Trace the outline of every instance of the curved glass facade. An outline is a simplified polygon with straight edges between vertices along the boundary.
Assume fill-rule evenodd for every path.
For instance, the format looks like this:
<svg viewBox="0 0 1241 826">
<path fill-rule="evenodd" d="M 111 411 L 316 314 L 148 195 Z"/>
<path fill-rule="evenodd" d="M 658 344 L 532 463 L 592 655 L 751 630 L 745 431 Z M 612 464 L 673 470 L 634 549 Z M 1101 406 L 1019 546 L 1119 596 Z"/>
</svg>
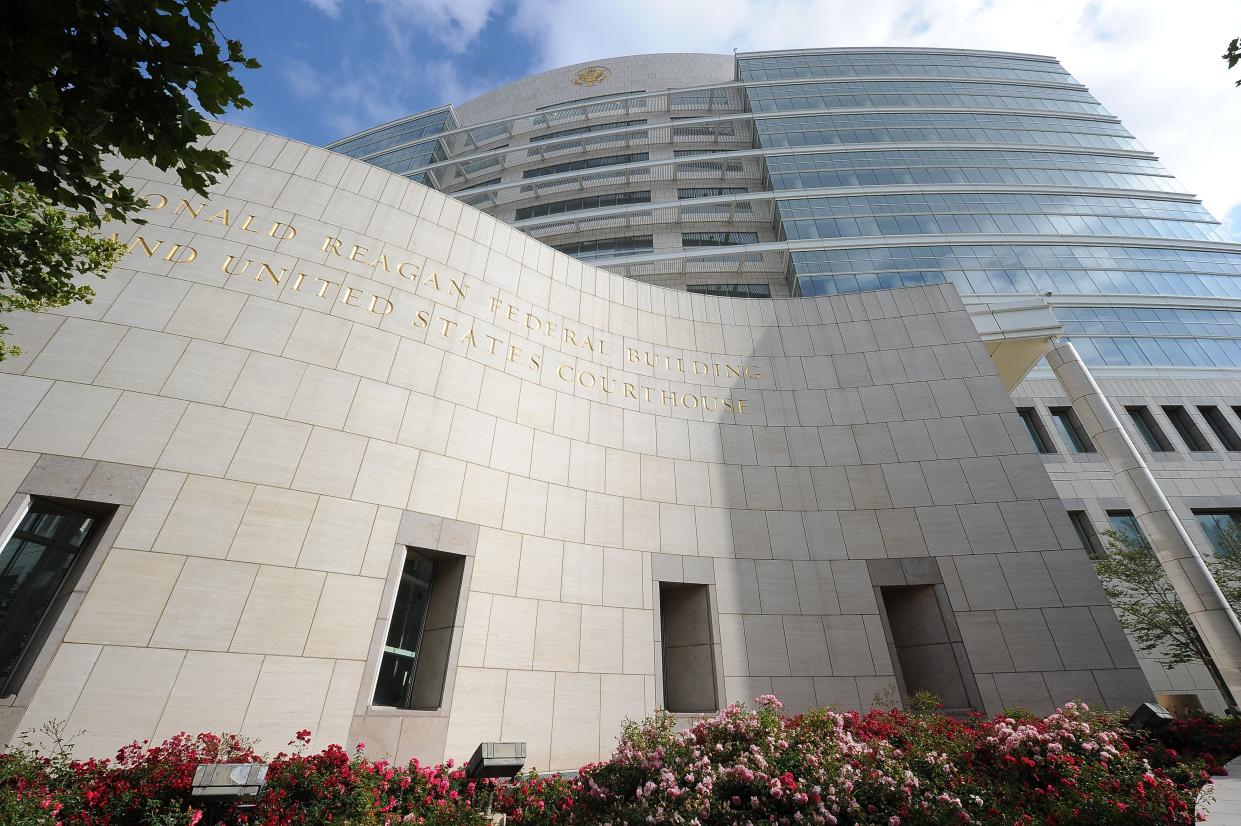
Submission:
<svg viewBox="0 0 1241 826">
<path fill-rule="evenodd" d="M 1051 57 L 961 50 L 825 49 L 736 55 L 731 74 L 711 78 L 705 55 L 698 82 L 667 89 L 669 74 L 655 66 L 597 94 L 529 79 L 456 108 L 443 106 L 345 139 L 330 148 L 407 175 L 491 213 L 561 250 L 629 276 L 698 292 L 751 296 L 848 293 L 948 281 L 968 296 L 1054 295 L 1058 316 L 1089 362 L 1104 366 L 1241 367 L 1241 312 L 1192 306 L 1203 299 L 1241 300 L 1241 246 L 1083 86 Z"/>
</svg>

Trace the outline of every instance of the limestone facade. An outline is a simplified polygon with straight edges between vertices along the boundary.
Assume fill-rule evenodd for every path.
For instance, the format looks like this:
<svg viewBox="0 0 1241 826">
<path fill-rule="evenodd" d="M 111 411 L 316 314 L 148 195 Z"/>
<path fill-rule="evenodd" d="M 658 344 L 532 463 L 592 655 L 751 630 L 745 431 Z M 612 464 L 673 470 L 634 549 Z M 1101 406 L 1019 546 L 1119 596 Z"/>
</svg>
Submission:
<svg viewBox="0 0 1241 826">
<path fill-rule="evenodd" d="M 465 759 L 482 740 L 526 740 L 531 767 L 566 770 L 609 754 L 621 720 L 652 712 L 690 675 L 705 676 L 715 705 L 774 692 L 795 712 L 826 703 L 852 708 L 899 699 L 912 685 L 957 680 L 959 706 L 994 712 L 1019 704 L 1039 713 L 1073 698 L 1120 707 L 1149 699 L 1150 689 L 1092 571 L 1087 556 L 954 287 L 946 284 L 830 297 L 752 301 L 675 292 L 584 265 L 455 200 L 370 165 L 262 132 L 221 125 L 210 145 L 229 151 L 234 166 L 203 200 L 143 163 L 122 170 L 149 202 L 146 224 L 111 227 L 133 248 L 88 304 L 6 320 L 25 353 L 0 365 L 0 525 L 12 526 L 33 498 L 95 503 L 107 512 L 20 684 L 3 705 L 4 736 L 61 719 L 86 754 L 107 755 L 123 743 L 190 730 L 236 731 L 274 752 L 307 727 L 317 746 L 365 741 L 372 756 Z M 437 611 L 444 671 L 438 707 L 407 711 L 371 703 L 402 565 L 411 547 L 458 565 L 451 610 Z"/>
</svg>

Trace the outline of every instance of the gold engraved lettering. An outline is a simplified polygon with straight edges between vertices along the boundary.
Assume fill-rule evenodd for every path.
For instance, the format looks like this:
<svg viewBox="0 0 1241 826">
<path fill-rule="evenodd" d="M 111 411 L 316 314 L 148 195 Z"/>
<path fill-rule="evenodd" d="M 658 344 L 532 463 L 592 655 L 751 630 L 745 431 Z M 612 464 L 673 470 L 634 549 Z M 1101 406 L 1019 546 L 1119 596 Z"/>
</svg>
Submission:
<svg viewBox="0 0 1241 826">
<path fill-rule="evenodd" d="M 371 266 L 373 268 L 381 267 L 386 273 L 391 271 L 389 264 L 387 254 L 381 254 Z"/>
<path fill-rule="evenodd" d="M 341 291 L 340 296 L 340 302 L 349 306 L 359 306 L 358 301 L 362 291 L 352 287 L 345 286 Z"/>
<path fill-rule="evenodd" d="M 462 298 L 466 298 L 466 288 L 454 279 L 450 279 L 450 293 L 455 293 Z"/>
<path fill-rule="evenodd" d="M 245 273 L 252 262 L 252 259 L 246 259 L 245 263 L 240 270 L 234 271 L 229 269 L 237 259 L 232 255 L 228 255 L 224 263 L 221 268 L 223 272 L 229 275 L 239 276 Z"/>
<path fill-rule="evenodd" d="M 495 355 L 497 346 L 501 344 L 501 340 L 490 335 L 486 335 L 486 337 L 490 343 L 489 348 L 489 353 Z"/>
<path fill-rule="evenodd" d="M 331 236 L 325 236 L 325 239 L 321 248 L 321 251 L 327 251 L 331 250 L 336 255 L 341 255 L 340 248 L 342 241 Z"/>
<path fill-rule="evenodd" d="M 174 244 L 166 256 L 164 256 L 163 260 L 178 264 L 189 263 L 193 261 L 197 258 L 197 251 L 192 247 L 180 244 Z M 178 254 L 183 250 L 189 253 L 188 257 L 181 258 L 177 258 Z"/>
<path fill-rule="evenodd" d="M 306 277 L 306 273 L 302 272 L 299 272 L 291 288 L 292 290 L 296 291 L 300 291 L 302 283 Z"/>
<path fill-rule="evenodd" d="M 561 364 L 557 369 L 557 375 L 561 380 L 569 382 L 573 381 L 573 371 L 571 365 L 567 364 Z M 564 375 L 566 371 L 568 371 L 568 375 Z"/>
<path fill-rule="evenodd" d="M 349 256 L 349 260 L 354 262 L 365 263 L 364 259 L 365 259 L 367 251 L 366 249 L 354 243 Z"/>
<path fill-rule="evenodd" d="M 745 399 L 737 399 L 735 403 L 735 409 L 738 414 L 746 414 L 746 403 L 747 403 Z"/>
<path fill-rule="evenodd" d="M 321 282 L 322 285 L 318 291 L 317 296 L 320 297 L 324 297 L 329 286 L 341 286 L 338 282 L 331 281 L 320 276 L 316 276 L 315 281 Z"/>
<path fill-rule="evenodd" d="M 174 214 L 179 214 L 183 212 L 188 212 L 192 218 L 196 218 L 206 207 L 208 203 L 204 202 L 196 209 L 191 205 L 187 199 L 180 199 L 178 206 L 174 209 Z"/>
<path fill-rule="evenodd" d="M 239 229 L 257 234 L 258 230 L 254 229 L 250 229 L 250 225 L 254 220 L 256 216 L 252 214 L 249 214 Z"/>
<path fill-rule="evenodd" d="M 468 343 L 472 347 L 477 347 L 477 342 L 475 336 L 474 330 L 472 326 L 465 336 L 460 339 L 461 342 Z"/>
<path fill-rule="evenodd" d="M 145 208 L 155 211 L 162 209 L 168 202 L 168 198 L 158 193 L 153 193 L 145 196 L 146 204 Z M 160 199 L 158 205 L 152 205 L 152 198 Z"/>
<path fill-rule="evenodd" d="M 266 263 L 260 261 L 259 269 L 254 278 L 255 281 L 260 281 L 265 272 L 276 285 L 280 284 L 283 278 L 288 272 L 288 268 L 282 268 L 278 276 L 272 267 Z"/>
<path fill-rule="evenodd" d="M 411 262 L 402 262 L 397 268 L 398 275 L 409 280 L 416 281 L 419 267 Z M 410 267 L 413 272 L 406 272 L 406 267 Z"/>
<path fill-rule="evenodd" d="M 144 237 L 139 235 L 131 242 L 126 253 L 131 253 L 140 246 L 147 257 L 153 257 L 159 249 L 163 240 L 156 239 L 154 246 L 149 245 Z"/>
<path fill-rule="evenodd" d="M 214 222 L 219 221 L 225 226 L 231 226 L 230 221 L 229 210 L 225 208 L 208 219 L 208 222 Z"/>
<path fill-rule="evenodd" d="M 269 237 L 278 238 L 278 240 L 292 240 L 297 234 L 296 229 L 290 224 L 286 225 L 276 221 L 268 233 Z M 287 234 L 278 234 L 279 229 L 283 226 L 287 229 Z"/>
<path fill-rule="evenodd" d="M 514 345 L 510 345 L 508 349 L 508 356 L 507 360 L 512 363 L 518 363 L 518 359 L 521 353 L 521 349 Z"/>
<path fill-rule="evenodd" d="M 450 334 L 452 328 L 456 326 L 456 322 L 446 319 L 441 319 L 443 327 L 441 334 L 446 337 Z"/>
<path fill-rule="evenodd" d="M 430 317 L 428 311 L 424 310 L 419 310 L 415 315 L 413 326 L 417 328 L 427 328 L 429 325 Z"/>
<path fill-rule="evenodd" d="M 489 311 L 493 313 L 502 305 L 502 302 L 498 295 L 491 297 Z"/>
<path fill-rule="evenodd" d="M 635 387 L 632 383 L 625 382 L 623 385 L 623 390 L 625 398 L 631 398 L 636 400 L 638 397 L 635 391 Z"/>
<path fill-rule="evenodd" d="M 381 315 L 386 315 L 390 313 L 394 310 L 394 305 L 387 299 L 377 295 L 373 295 L 368 308 L 369 312 Z M 377 302 L 383 302 L 384 308 L 381 310 L 376 310 Z"/>
</svg>

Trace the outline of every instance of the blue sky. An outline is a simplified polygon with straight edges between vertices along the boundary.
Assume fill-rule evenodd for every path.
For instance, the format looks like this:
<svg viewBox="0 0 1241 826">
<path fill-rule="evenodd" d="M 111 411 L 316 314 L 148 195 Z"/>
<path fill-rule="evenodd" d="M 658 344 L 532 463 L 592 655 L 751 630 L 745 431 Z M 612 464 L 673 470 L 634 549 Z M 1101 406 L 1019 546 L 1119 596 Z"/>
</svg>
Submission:
<svg viewBox="0 0 1241 826">
<path fill-rule="evenodd" d="M 240 39 L 264 67 L 241 76 L 254 107 L 225 119 L 320 145 L 407 113 L 448 102 L 456 103 L 536 71 L 624 54 L 678 51 L 726 52 L 816 46 L 954 46 L 1054 54 L 1195 193 L 1241 237 L 1241 162 L 1236 161 L 1241 132 L 1241 90 L 1233 86 L 1241 71 L 1227 72 L 1220 56 L 1229 38 L 1241 32 L 1241 8 L 1236 0 L 1199 0 L 1187 5 L 1158 0 L 917 0 L 661 0 L 586 3 L 582 0 L 232 0 L 217 9 L 217 21 L 227 36 Z"/>
<path fill-rule="evenodd" d="M 247 52 L 263 64 L 262 70 L 244 73 L 242 79 L 254 107 L 228 119 L 319 145 L 380 122 L 447 102 L 457 102 L 526 74 L 534 51 L 508 28 L 513 8 L 505 9 L 474 35 L 462 34 L 450 39 L 451 25 L 445 28 L 443 38 L 388 15 L 380 4 L 358 2 L 329 15 L 323 6 L 302 0 L 236 0 L 220 7 L 216 19 L 227 36 L 243 40 Z"/>
</svg>

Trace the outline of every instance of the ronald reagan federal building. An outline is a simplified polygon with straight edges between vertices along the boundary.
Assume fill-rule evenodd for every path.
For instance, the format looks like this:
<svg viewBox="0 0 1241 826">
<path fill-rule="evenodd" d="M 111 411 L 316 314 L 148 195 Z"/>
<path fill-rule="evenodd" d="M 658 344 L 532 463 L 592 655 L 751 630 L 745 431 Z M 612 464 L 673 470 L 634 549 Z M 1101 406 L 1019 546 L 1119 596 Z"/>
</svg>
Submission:
<svg viewBox="0 0 1241 826">
<path fill-rule="evenodd" d="M 108 226 L 129 248 L 88 304 L 5 318 L 24 354 L 0 363 L 0 725 L 6 739 L 56 719 L 76 734 L 79 754 L 106 755 L 130 740 L 207 730 L 237 732 L 274 751 L 307 727 L 318 745 L 364 741 L 371 756 L 464 759 L 482 741 L 525 741 L 528 767 L 568 770 L 610 754 L 620 723 L 664 707 L 687 718 L 771 692 L 795 712 L 820 704 L 859 709 L 933 691 L 951 711 L 1046 710 L 1073 699 L 1126 708 L 1154 698 L 1221 711 L 1226 701 L 1202 664 L 1165 669 L 1135 654 L 1091 567 L 1111 527 L 1147 538 L 1191 613 L 1227 685 L 1241 692 L 1237 622 L 1203 567 L 1241 511 L 1241 246 L 1086 89 L 1051 57 L 961 49 L 817 49 L 769 53 L 645 55 L 594 61 L 529 77 L 460 105 L 424 111 L 321 148 L 225 124 L 209 143 L 230 153 L 233 168 L 202 198 L 143 162 L 118 166 L 146 201 L 145 224 Z"/>
</svg>

